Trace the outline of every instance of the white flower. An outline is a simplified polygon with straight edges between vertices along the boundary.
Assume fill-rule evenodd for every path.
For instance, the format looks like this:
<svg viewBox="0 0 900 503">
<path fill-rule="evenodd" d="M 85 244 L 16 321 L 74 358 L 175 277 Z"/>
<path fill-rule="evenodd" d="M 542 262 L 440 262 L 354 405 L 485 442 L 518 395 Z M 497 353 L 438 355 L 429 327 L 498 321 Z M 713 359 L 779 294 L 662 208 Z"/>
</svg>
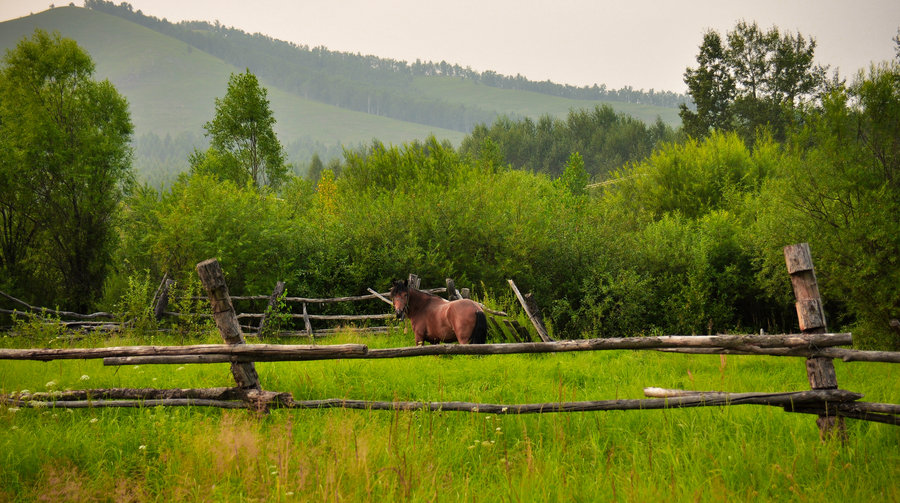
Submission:
<svg viewBox="0 0 900 503">
<path fill-rule="evenodd" d="M 86 375 L 82 375 L 80 378 L 81 381 L 87 381 L 91 378 L 89 376 L 85 374 Z"/>
<path fill-rule="evenodd" d="M 181 366 L 177 368 L 176 371 L 181 371 L 185 369 L 185 367 L 183 366 Z"/>
<path fill-rule="evenodd" d="M 146 445 L 142 445 L 144 444 L 140 445 L 139 445 L 138 449 L 141 450 L 146 450 Z"/>
<path fill-rule="evenodd" d="M 9 407 L 7 410 L 10 412 L 14 413 L 19 411 L 20 410 L 19 407 Z"/>
<path fill-rule="evenodd" d="M 502 407 L 501 412 L 505 412 L 504 413 L 508 411 L 508 407 Z"/>
<path fill-rule="evenodd" d="M 97 421 L 98 423 L 98 418 L 93 418 L 88 421 L 92 424 L 96 423 Z"/>
<path fill-rule="evenodd" d="M 497 427 L 495 431 L 500 432 L 502 431 L 501 427 Z"/>
<path fill-rule="evenodd" d="M 19 428 L 19 427 L 15 425 L 11 427 L 11 430 L 18 430 Z"/>
<path fill-rule="evenodd" d="M 50 381 L 45 384 L 46 389 L 47 388 L 52 388 L 56 386 L 58 384 L 54 381 Z"/>
<path fill-rule="evenodd" d="M 67 413 L 74 414 L 74 411 L 72 409 L 68 408 L 66 409 L 65 409 Z"/>
</svg>

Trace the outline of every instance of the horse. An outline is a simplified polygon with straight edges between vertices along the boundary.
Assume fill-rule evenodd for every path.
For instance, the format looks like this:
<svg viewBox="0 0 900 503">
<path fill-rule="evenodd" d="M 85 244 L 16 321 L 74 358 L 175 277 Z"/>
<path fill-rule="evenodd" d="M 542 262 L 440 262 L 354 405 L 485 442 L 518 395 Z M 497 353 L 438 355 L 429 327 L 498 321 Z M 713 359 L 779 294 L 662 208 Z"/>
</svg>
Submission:
<svg viewBox="0 0 900 503">
<path fill-rule="evenodd" d="M 397 318 L 402 320 L 404 315 L 409 318 L 414 332 L 416 345 L 420 346 L 427 342 L 435 344 L 457 340 L 459 344 L 485 344 L 487 335 L 487 324 L 485 315 L 480 305 L 469 299 L 449 301 L 438 296 L 409 287 L 407 281 L 394 280 L 390 292 L 390 296 Z"/>
</svg>

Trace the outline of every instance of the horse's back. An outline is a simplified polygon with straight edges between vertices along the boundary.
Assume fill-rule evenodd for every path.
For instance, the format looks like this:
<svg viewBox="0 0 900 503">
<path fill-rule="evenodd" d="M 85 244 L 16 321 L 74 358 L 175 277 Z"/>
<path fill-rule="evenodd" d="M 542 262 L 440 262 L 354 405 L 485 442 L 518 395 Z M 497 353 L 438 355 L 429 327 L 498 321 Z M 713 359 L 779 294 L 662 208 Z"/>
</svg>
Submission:
<svg viewBox="0 0 900 503">
<path fill-rule="evenodd" d="M 448 320 L 452 326 L 459 343 L 484 343 L 486 340 L 486 321 L 481 307 L 476 303 L 468 299 L 460 299 L 449 303 L 446 308 Z"/>
</svg>

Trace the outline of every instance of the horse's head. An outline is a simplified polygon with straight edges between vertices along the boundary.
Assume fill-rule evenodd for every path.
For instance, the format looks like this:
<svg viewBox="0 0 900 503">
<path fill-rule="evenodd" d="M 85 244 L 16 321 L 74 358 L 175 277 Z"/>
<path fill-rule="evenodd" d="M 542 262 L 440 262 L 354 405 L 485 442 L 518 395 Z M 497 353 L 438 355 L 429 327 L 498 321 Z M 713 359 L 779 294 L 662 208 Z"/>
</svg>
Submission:
<svg viewBox="0 0 900 503">
<path fill-rule="evenodd" d="M 407 280 L 393 280 L 390 292 L 390 296 L 398 319 L 403 319 L 404 315 L 407 311 L 409 296 L 409 290 Z"/>
</svg>

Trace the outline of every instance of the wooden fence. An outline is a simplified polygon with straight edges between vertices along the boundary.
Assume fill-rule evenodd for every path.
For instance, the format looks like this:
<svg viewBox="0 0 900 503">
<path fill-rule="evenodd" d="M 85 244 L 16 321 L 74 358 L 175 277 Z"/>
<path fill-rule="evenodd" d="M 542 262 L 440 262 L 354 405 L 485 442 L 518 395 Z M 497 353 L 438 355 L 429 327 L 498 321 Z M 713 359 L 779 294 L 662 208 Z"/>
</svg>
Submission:
<svg viewBox="0 0 900 503">
<path fill-rule="evenodd" d="M 48 393 L 12 394 L 0 397 L 0 403 L 29 407 L 102 407 L 181 406 L 185 405 L 251 409 L 263 412 L 271 408 L 328 408 L 337 407 L 376 410 L 416 410 L 420 409 L 511 414 L 614 410 L 633 410 L 754 404 L 782 407 L 786 411 L 814 414 L 823 436 L 846 437 L 844 417 L 900 425 L 900 405 L 859 401 L 863 395 L 838 388 L 832 358 L 841 358 L 846 361 L 872 361 L 900 363 L 900 352 L 860 351 L 836 347 L 852 343 L 851 333 L 827 333 L 808 245 L 803 244 L 785 247 L 785 258 L 795 292 L 801 333 L 784 335 L 731 335 L 642 337 L 477 345 L 442 345 L 377 349 L 358 344 L 328 345 L 292 345 L 246 344 L 219 263 L 213 259 L 198 263 L 197 271 L 208 294 L 214 319 L 226 344 L 182 346 L 146 346 L 60 349 L 1 349 L 0 359 L 38 360 L 103 358 L 104 365 L 208 363 L 229 362 L 237 386 L 226 388 L 182 389 L 98 389 Z M 645 388 L 646 399 L 639 399 L 523 404 L 499 404 L 456 402 L 390 402 L 337 399 L 295 401 L 290 393 L 263 390 L 254 366 L 256 361 L 306 361 L 310 360 L 417 357 L 428 355 L 481 355 L 607 350 L 655 350 L 716 354 L 753 354 L 804 357 L 811 389 L 776 393 L 733 393 Z"/>
<path fill-rule="evenodd" d="M 339 332 L 353 331 L 363 333 L 383 333 L 391 330 L 391 326 L 372 326 L 354 327 L 350 330 L 345 326 L 337 328 L 314 328 L 312 322 L 368 322 L 395 318 L 394 313 L 364 314 L 311 314 L 308 305 L 318 306 L 341 303 L 356 303 L 377 300 L 392 304 L 387 298 L 388 292 L 380 293 L 368 287 L 369 294 L 365 295 L 330 298 L 313 298 L 285 296 L 285 282 L 278 281 L 271 295 L 230 296 L 232 301 L 266 301 L 266 307 L 262 312 L 236 311 L 237 319 L 245 324 L 240 325 L 245 335 L 258 337 L 266 332 L 266 327 L 272 323 L 273 316 L 281 316 L 298 322 L 302 319 L 303 330 L 279 330 L 268 335 L 281 336 L 302 336 L 312 338 L 322 337 Z M 516 320 L 509 318 L 506 313 L 481 306 L 492 317 L 488 318 L 493 340 L 501 341 L 528 342 L 532 341 L 531 333 Z M 165 316 L 178 317 L 213 316 L 208 313 L 179 313 L 168 310 L 170 288 L 174 282 L 165 275 L 151 303 L 154 314 L 158 320 Z M 551 341 L 541 318 L 539 309 L 531 294 L 522 295 L 511 279 L 509 285 L 522 304 L 524 311 L 532 323 L 539 338 L 546 342 Z M 426 293 L 445 294 L 448 300 L 471 297 L 469 288 L 457 290 L 453 278 L 446 278 L 446 287 L 423 289 Z M 410 274 L 408 282 L 416 288 L 420 288 L 421 280 L 416 274 Z M 278 303 L 283 303 L 286 308 L 284 312 L 276 314 Z M 190 297 L 189 300 L 206 300 L 206 297 Z"/>
</svg>

